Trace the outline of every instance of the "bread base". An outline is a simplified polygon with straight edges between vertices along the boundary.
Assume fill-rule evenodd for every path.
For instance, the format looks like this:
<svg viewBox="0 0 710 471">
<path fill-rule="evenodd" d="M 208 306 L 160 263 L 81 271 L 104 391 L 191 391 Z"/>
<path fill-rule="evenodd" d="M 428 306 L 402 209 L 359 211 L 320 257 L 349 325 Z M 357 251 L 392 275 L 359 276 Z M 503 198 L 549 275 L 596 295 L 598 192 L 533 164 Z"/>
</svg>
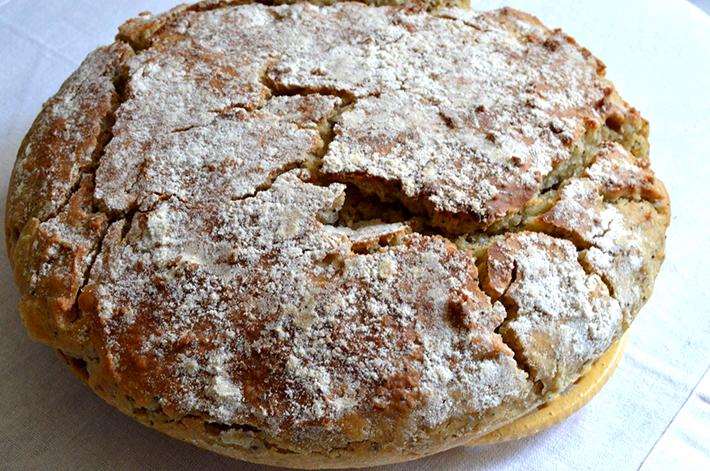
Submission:
<svg viewBox="0 0 710 471">
<path fill-rule="evenodd" d="M 542 405 L 536 410 L 492 432 L 477 438 L 468 444 L 472 446 L 487 445 L 521 439 L 533 435 L 549 428 L 565 420 L 584 406 L 596 395 L 607 382 L 615 370 L 624 352 L 627 341 L 627 334 L 625 334 L 593 363 L 585 373 L 565 392 Z"/>
<path fill-rule="evenodd" d="M 601 390 L 613 373 L 624 352 L 627 341 L 627 334 L 625 334 L 593 363 L 581 377 L 564 393 L 543 404 L 536 410 L 498 429 L 467 443 L 460 443 L 459 446 L 477 446 L 495 444 L 525 438 L 547 429 L 565 420 L 584 406 Z M 293 461 L 293 457 L 282 457 L 275 453 L 271 456 L 262 458 L 259 462 L 309 469 L 322 468 L 332 464 L 327 458 L 321 462 L 314 457 Z M 236 450 L 219 449 L 194 441 L 175 431 L 162 428 L 155 424 L 151 425 L 170 435 L 189 441 L 198 446 L 235 458 L 254 461 L 253 457 L 243 456 Z M 60 353 L 60 357 L 67 363 L 71 370 L 85 382 L 87 378 L 83 369 L 75 364 L 66 356 Z M 418 458 L 414 456 L 391 456 L 384 459 L 383 462 L 394 463 Z M 361 467 L 376 464 L 353 460 L 344 464 Z M 109 398 L 103 398 L 110 402 Z"/>
</svg>

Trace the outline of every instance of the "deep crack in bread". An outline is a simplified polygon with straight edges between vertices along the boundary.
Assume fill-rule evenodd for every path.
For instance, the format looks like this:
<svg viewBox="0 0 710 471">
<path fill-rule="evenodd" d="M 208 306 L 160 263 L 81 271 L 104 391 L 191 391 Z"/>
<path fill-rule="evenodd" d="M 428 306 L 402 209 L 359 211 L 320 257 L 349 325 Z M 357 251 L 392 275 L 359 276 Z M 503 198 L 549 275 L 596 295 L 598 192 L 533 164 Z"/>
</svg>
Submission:
<svg viewBox="0 0 710 471">
<path fill-rule="evenodd" d="M 20 313 L 31 335 L 58 350 L 64 359 L 99 396 L 137 420 L 196 445 L 248 461 L 296 467 L 366 466 L 412 459 L 460 445 L 519 418 L 561 392 L 622 335 L 649 296 L 664 254 L 664 234 L 669 222 L 669 199 L 648 165 L 648 123 L 616 93 L 601 62 L 561 31 L 547 29 L 536 18 L 511 9 L 477 13 L 455 7 L 459 2 L 422 2 L 418 5 L 377 7 L 358 3 L 315 4 L 291 2 L 210 1 L 128 21 L 113 44 L 95 50 L 43 108 L 21 146 L 10 184 L 6 223 L 8 249 L 21 295 Z"/>
</svg>

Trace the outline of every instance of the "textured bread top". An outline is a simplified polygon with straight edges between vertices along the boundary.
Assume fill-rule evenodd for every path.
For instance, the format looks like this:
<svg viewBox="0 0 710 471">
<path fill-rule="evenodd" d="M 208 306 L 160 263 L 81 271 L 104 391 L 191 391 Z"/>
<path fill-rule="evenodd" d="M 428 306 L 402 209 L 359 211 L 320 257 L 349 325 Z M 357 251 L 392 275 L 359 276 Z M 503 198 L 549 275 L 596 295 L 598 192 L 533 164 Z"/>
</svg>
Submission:
<svg viewBox="0 0 710 471">
<path fill-rule="evenodd" d="M 541 188 L 542 178 L 569 155 L 569 146 L 585 132 L 585 121 L 604 122 L 598 109 L 609 85 L 597 75 L 602 65 L 561 33 L 551 33 L 522 17 L 497 14 L 476 16 L 465 22 L 440 19 L 418 12 L 399 11 L 389 14 L 359 5 L 326 9 L 302 6 L 272 9 L 253 5 L 202 12 L 185 12 L 163 27 L 153 39 L 153 46 L 130 62 L 129 101 L 119 109 L 115 136 L 98 173 L 97 196 L 109 211 L 125 211 L 148 191 L 171 193 L 171 181 L 156 180 L 151 188 L 133 186 L 138 171 L 125 171 L 137 148 L 145 144 L 138 133 L 148 136 L 205 124 L 219 138 L 220 115 L 231 109 L 258 110 L 270 94 L 317 93 L 339 96 L 356 104 L 335 126 L 335 136 L 322 163 L 322 173 L 348 181 L 366 176 L 401 190 L 405 198 L 425 207 L 430 214 L 451 213 L 466 221 L 488 225 L 524 205 Z M 279 152 L 278 160 L 253 169 L 253 183 L 240 182 L 227 195 L 235 197 L 248 193 L 274 169 L 304 158 Z M 183 163 L 169 162 L 176 171 Z M 227 27 L 232 34 L 218 34 Z M 257 128 L 263 120 L 256 120 L 252 128 Z"/>
<path fill-rule="evenodd" d="M 86 365 L 89 384 L 135 414 L 157 414 L 177 422 L 197 417 L 225 437 L 236 430 L 285 450 L 324 453 L 356 442 L 414 450 L 427 437 L 439 443 L 488 430 L 523 413 L 566 387 L 621 334 L 647 297 L 663 254 L 663 234 L 669 218 L 665 192 L 647 166 L 646 123 L 617 96 L 599 61 L 563 33 L 546 29 L 535 19 L 510 9 L 476 14 L 457 9 L 436 16 L 417 8 L 375 8 L 352 2 L 333 6 L 238 4 L 211 2 L 129 22 L 122 30 L 122 41 L 94 52 L 46 106 L 19 152 L 8 200 L 8 244 L 23 297 L 21 309 L 30 332 Z M 396 210 L 348 222 L 341 216 L 355 192 Z"/>
</svg>

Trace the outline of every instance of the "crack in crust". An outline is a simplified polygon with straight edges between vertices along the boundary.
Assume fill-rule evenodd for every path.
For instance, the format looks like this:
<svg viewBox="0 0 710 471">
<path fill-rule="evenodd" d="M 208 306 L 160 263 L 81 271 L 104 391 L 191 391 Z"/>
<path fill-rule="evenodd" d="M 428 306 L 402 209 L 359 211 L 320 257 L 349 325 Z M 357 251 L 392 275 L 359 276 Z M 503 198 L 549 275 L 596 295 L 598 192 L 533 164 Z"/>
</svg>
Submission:
<svg viewBox="0 0 710 471">
<path fill-rule="evenodd" d="M 125 23 L 114 45 L 102 50 L 114 55 L 112 89 L 100 91 L 109 103 L 94 120 L 89 156 L 71 170 L 65 197 L 53 208 L 30 214 L 16 209 L 23 161 L 32 157 L 31 136 L 42 132 L 41 114 L 21 148 L 11 185 L 6 232 L 10 255 L 23 296 L 21 312 L 31 334 L 63 352 L 64 358 L 98 393 L 125 412 L 179 437 L 185 421 L 240 425 L 228 429 L 208 425 L 192 438 L 222 452 L 257 462 L 295 464 L 308 454 L 330 466 L 346 463 L 328 456 L 338 451 L 387 454 L 373 449 L 387 442 L 408 452 L 417 441 L 424 455 L 456 444 L 454 436 L 482 434 L 520 415 L 560 391 L 622 333 L 648 297 L 663 256 L 663 235 L 669 219 L 668 195 L 648 167 L 647 123 L 618 96 L 603 76 L 603 65 L 561 32 L 547 30 L 534 18 L 506 8 L 483 20 L 452 10 L 439 17 L 482 34 L 492 22 L 525 44 L 545 33 L 544 47 L 550 54 L 570 46 L 595 67 L 603 94 L 594 105 L 595 117 L 582 114 L 582 126 L 570 126 L 569 116 L 554 116 L 545 132 L 561 143 L 567 154 L 533 172 L 534 182 L 524 192 L 490 204 L 493 212 L 438 206 L 436 191 L 412 189 L 407 168 L 373 174 L 341 149 L 362 146 L 366 155 L 398 159 L 388 142 L 377 141 L 367 121 L 421 120 L 421 127 L 439 126 L 444 137 L 489 119 L 491 104 L 476 105 L 473 116 L 464 114 L 455 102 L 438 102 L 397 77 L 384 93 L 366 82 L 329 83 L 326 70 L 310 69 L 321 81 L 306 83 L 279 58 L 267 57 L 258 69 L 233 69 L 192 40 L 216 71 L 197 78 L 226 93 L 207 97 L 214 104 L 182 121 L 179 114 L 151 116 L 142 126 L 160 125 L 163 130 L 138 143 L 133 137 L 146 131 L 131 125 L 129 116 L 142 108 L 144 87 L 164 55 L 176 54 L 187 64 L 195 52 L 171 45 L 199 15 L 236 5 L 292 3 L 210 1 Z M 232 246 L 207 267 L 225 277 L 232 266 L 252 265 L 253 281 L 230 308 L 235 312 L 261 295 L 249 290 L 277 274 L 285 285 L 312 285 L 335 292 L 350 323 L 373 322 L 366 310 L 394 278 L 405 284 L 385 293 L 413 312 L 395 316 L 393 305 L 375 306 L 382 350 L 393 348 L 405 358 L 373 382 L 356 372 L 344 382 L 323 368 L 336 364 L 347 372 L 346 358 L 359 358 L 361 371 L 371 358 L 343 347 L 344 357 L 321 357 L 322 351 L 308 351 L 321 365 L 308 370 L 307 359 L 290 344 L 333 313 L 310 292 L 291 292 L 293 326 L 271 317 L 257 319 L 276 336 L 261 350 L 255 325 L 247 322 L 237 329 L 251 344 L 212 333 L 200 317 L 178 327 L 191 333 L 165 349 L 163 337 L 182 333 L 152 318 L 146 328 L 159 358 L 135 341 L 146 333 L 131 330 L 136 314 L 113 270 L 140 285 L 150 282 L 158 292 L 169 289 L 172 276 L 210 288 L 227 302 L 233 296 L 198 268 L 211 257 L 170 224 L 191 226 L 195 240 L 210 239 L 212 255 Z M 189 302 L 197 311 L 226 312 L 207 299 L 174 292 L 165 295 L 168 311 L 149 303 L 139 308 L 168 318 Z M 284 250 L 282 237 L 310 242 L 314 266 L 292 266 L 277 255 Z M 264 362 L 285 375 L 307 375 L 312 388 L 290 389 L 257 363 Z M 241 145 L 268 149 L 245 163 L 215 152 Z M 228 370 L 219 341 L 252 360 L 245 368 Z M 496 130 L 464 152 L 499 146 L 509 137 Z M 227 200 L 228 213 L 202 214 L 196 207 L 199 201 Z M 354 399 L 347 386 L 355 377 L 373 391 L 372 397 Z M 215 228 L 223 217 L 232 217 L 243 239 Z M 267 257 L 255 256 L 243 243 L 259 244 L 273 236 Z M 243 76 L 255 77 L 256 89 L 226 88 Z M 122 154 L 143 156 L 134 171 L 115 158 Z M 172 244 L 195 252 L 159 260 Z M 374 341 L 337 323 L 348 341 Z M 546 92 L 528 89 L 531 113 L 543 113 L 535 97 Z M 406 15 L 418 15 L 416 9 L 396 17 L 405 29 L 418 27 Z M 405 133 L 393 138 L 400 147 L 423 137 Z M 74 268 L 65 281 L 51 267 L 64 264 Z M 346 294 L 360 290 L 371 295 L 353 304 Z M 511 164 L 523 169 L 532 164 L 515 154 Z M 185 184 L 196 164 L 208 169 Z M 547 298 L 549 290 L 565 294 L 561 303 Z M 196 66 L 176 71 L 192 81 Z M 284 21 L 284 10 L 268 10 L 276 21 Z M 250 234 L 250 224 L 264 224 L 258 237 Z M 176 377 L 161 362 L 179 366 L 180 376 Z M 427 298 L 438 283 L 447 291 Z M 204 390 L 188 397 L 185 393 L 196 384 Z M 283 358 L 278 356 L 284 344 L 294 350 Z M 382 43 L 396 47 L 404 35 Z M 448 2 L 424 2 L 435 10 Z M 424 281 L 407 278 L 418 269 Z M 441 309 L 444 321 L 429 318 Z M 365 121 L 364 134 L 351 133 Z M 239 401 L 259 405 L 242 410 Z M 311 435 L 291 432 L 305 426 Z M 517 191 L 501 184 L 494 191 Z M 292 400 L 294 410 L 278 408 Z M 388 113 L 376 115 L 384 102 Z"/>
<path fill-rule="evenodd" d="M 91 54 L 82 65 L 62 86 L 57 95 L 48 101 L 21 145 L 11 180 L 6 211 L 6 239 L 17 282 L 23 295 L 20 308 L 26 326 L 34 337 L 69 352 L 86 354 L 87 345 L 83 345 L 87 327 L 84 323 L 76 322 L 78 315 L 76 301 L 100 248 L 109 219 L 97 209 L 92 197 L 95 184 L 95 173 L 105 149 L 111 138 L 116 109 L 122 104 L 124 79 L 122 65 L 132 52 L 118 43 L 100 49 Z M 60 201 L 52 207 L 37 198 L 37 191 L 46 192 Z M 71 125 L 88 136 L 83 142 L 72 143 Z M 62 265 L 72 267 L 64 273 Z M 55 203 L 50 197 L 46 202 Z"/>
<path fill-rule="evenodd" d="M 6 223 L 6 238 L 10 254 L 26 224 L 33 219 L 43 222 L 60 214 L 80 187 L 83 175 L 93 175 L 100 155 L 110 139 L 114 118 L 113 114 L 121 99 L 116 93 L 115 82 L 120 80 L 120 66 L 130 54 L 130 49 L 119 43 L 99 49 L 91 54 L 82 65 L 62 86 L 57 94 L 46 103 L 21 145 L 9 186 Z M 71 134 L 70 126 L 76 128 L 76 134 Z"/>
</svg>

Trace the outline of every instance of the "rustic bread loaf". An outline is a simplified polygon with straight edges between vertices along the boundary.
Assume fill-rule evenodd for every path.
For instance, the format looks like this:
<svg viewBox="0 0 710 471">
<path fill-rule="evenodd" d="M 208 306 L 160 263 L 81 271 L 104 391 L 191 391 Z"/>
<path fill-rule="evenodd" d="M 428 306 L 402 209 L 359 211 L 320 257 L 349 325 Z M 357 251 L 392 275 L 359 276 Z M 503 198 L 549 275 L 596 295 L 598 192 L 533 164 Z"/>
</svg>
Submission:
<svg viewBox="0 0 710 471">
<path fill-rule="evenodd" d="M 9 189 L 6 224 L 8 249 L 22 297 L 19 311 L 31 335 L 55 348 L 92 389 L 122 411 L 166 433 L 220 453 L 255 462 L 306 468 L 364 466 L 412 459 L 462 444 L 524 415 L 566 388 L 624 332 L 649 296 L 664 254 L 664 234 L 669 221 L 669 199 L 648 165 L 647 122 L 618 96 L 600 61 L 559 30 L 550 31 L 529 15 L 510 9 L 476 13 L 433 1 L 421 5 L 377 7 L 359 3 L 285 4 L 215 1 L 179 7 L 164 15 L 142 17 L 124 24 L 116 42 L 93 52 L 43 108 L 20 148 Z"/>
</svg>

